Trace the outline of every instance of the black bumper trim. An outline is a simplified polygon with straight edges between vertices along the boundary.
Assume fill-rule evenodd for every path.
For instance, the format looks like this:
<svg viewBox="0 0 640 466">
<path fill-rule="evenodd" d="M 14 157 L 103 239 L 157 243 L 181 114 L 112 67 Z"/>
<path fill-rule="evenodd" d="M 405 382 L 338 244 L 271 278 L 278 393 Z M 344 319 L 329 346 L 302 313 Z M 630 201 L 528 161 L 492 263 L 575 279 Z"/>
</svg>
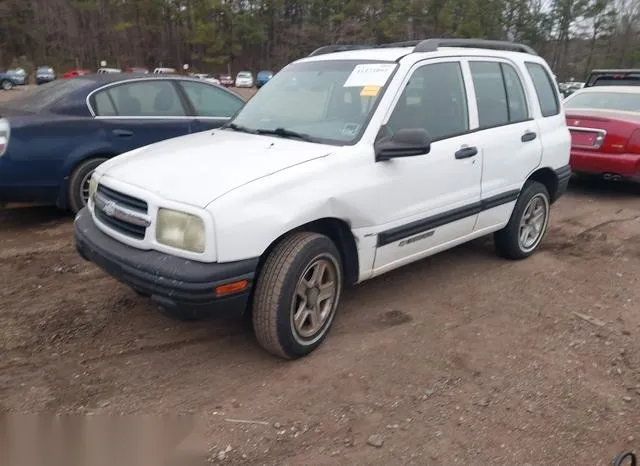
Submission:
<svg viewBox="0 0 640 466">
<path fill-rule="evenodd" d="M 153 298 L 165 306 L 189 309 L 205 309 L 213 311 L 244 311 L 248 303 L 259 258 L 226 263 L 204 263 L 181 258 L 157 251 L 140 250 L 124 244 L 108 236 L 98 229 L 87 209 L 83 208 L 76 217 L 74 224 L 74 233 L 76 249 L 83 258 L 94 263 L 119 281 Z M 250 286 L 240 293 L 220 298 L 215 295 L 215 288 L 220 285 L 240 280 L 247 280 Z"/>
</svg>

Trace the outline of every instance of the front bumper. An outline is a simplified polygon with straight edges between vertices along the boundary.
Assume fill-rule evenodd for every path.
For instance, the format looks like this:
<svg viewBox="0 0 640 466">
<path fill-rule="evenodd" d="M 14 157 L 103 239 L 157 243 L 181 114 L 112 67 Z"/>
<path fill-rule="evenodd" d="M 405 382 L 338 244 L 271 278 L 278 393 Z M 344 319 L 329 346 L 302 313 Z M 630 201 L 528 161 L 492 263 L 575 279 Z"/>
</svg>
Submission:
<svg viewBox="0 0 640 466">
<path fill-rule="evenodd" d="M 571 166 L 573 171 L 581 173 L 596 174 L 603 174 L 607 173 L 619 175 L 625 178 L 637 178 L 640 174 L 640 155 L 632 154 L 610 154 L 578 149 L 571 149 Z"/>
<path fill-rule="evenodd" d="M 163 307 L 191 311 L 218 313 L 243 313 L 247 308 L 258 262 L 258 258 L 226 263 L 203 263 L 181 258 L 156 251 L 140 250 L 121 243 L 103 233 L 95 224 L 86 206 L 77 214 L 74 224 L 74 233 L 76 249 L 83 258 L 94 263 L 119 281 L 150 297 Z M 222 297 L 216 295 L 216 288 L 222 285 L 238 282 L 246 279 L 249 285 L 241 291 Z"/>
</svg>

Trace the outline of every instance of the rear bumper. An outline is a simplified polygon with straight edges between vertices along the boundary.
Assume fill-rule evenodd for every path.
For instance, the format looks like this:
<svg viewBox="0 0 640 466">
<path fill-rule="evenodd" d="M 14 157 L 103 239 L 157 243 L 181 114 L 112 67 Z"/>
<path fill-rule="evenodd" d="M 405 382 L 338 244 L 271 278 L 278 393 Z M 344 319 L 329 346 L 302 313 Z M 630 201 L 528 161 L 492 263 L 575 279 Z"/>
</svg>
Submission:
<svg viewBox="0 0 640 466">
<path fill-rule="evenodd" d="M 632 154 L 613 154 L 599 153 L 586 150 L 572 149 L 570 162 L 572 171 L 593 174 L 602 174 L 609 173 L 619 175 L 625 178 L 638 178 L 640 175 L 640 155 Z"/>
<path fill-rule="evenodd" d="M 119 242 L 103 233 L 95 224 L 88 210 L 84 207 L 76 217 L 74 224 L 74 233 L 76 248 L 81 257 L 96 264 L 115 279 L 150 297 L 164 307 L 222 314 L 243 314 L 247 307 L 258 262 L 258 258 L 228 263 L 203 263 L 189 260 L 156 251 L 147 251 L 136 249 Z M 217 297 L 215 291 L 216 287 L 246 279 L 249 284 L 243 291 L 223 297 Z"/>
</svg>

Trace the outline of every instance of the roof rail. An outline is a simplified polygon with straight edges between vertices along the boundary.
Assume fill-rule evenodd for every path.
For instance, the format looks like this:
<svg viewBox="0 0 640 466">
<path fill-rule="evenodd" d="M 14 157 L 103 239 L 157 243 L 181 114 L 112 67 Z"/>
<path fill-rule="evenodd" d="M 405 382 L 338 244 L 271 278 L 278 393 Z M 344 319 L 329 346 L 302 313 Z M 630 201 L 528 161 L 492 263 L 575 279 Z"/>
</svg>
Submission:
<svg viewBox="0 0 640 466">
<path fill-rule="evenodd" d="M 422 40 L 416 40 L 379 44 L 336 44 L 319 47 L 308 55 L 309 57 L 343 51 L 400 47 L 414 47 L 413 52 L 435 52 L 441 47 L 464 47 L 499 50 L 512 51 L 525 53 L 533 55 L 537 55 L 537 51 L 526 45 L 514 42 L 479 39 L 459 39 L 437 38 Z"/>
<path fill-rule="evenodd" d="M 311 52 L 308 56 L 314 56 L 337 52 L 356 50 L 401 47 L 416 47 L 421 42 L 418 40 L 412 40 L 410 41 L 406 41 L 389 43 L 379 44 L 338 44 L 323 46 Z"/>
<path fill-rule="evenodd" d="M 320 47 L 316 49 L 308 55 L 309 57 L 314 56 L 327 54 L 336 52 L 340 52 L 344 51 L 365 49 L 376 48 L 376 45 L 356 44 L 334 44 Z"/>
<path fill-rule="evenodd" d="M 454 38 L 450 39 L 442 38 L 433 38 L 421 41 L 414 49 L 414 52 L 435 52 L 441 47 L 464 47 L 499 50 L 512 51 L 525 53 L 533 55 L 538 55 L 536 51 L 527 45 L 513 42 L 481 39 L 460 39 Z"/>
</svg>

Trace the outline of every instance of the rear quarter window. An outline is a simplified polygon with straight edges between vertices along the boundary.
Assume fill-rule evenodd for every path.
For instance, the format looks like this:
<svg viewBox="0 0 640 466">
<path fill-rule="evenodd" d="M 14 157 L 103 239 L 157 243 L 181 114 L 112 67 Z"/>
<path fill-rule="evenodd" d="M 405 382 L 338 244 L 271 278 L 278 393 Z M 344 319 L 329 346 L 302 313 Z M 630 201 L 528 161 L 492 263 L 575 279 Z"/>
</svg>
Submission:
<svg viewBox="0 0 640 466">
<path fill-rule="evenodd" d="M 560 113 L 560 102 L 553 79 L 542 65 L 531 62 L 527 62 L 526 65 L 527 70 L 531 77 L 535 88 L 542 115 L 544 117 L 549 117 L 557 115 Z"/>
</svg>

